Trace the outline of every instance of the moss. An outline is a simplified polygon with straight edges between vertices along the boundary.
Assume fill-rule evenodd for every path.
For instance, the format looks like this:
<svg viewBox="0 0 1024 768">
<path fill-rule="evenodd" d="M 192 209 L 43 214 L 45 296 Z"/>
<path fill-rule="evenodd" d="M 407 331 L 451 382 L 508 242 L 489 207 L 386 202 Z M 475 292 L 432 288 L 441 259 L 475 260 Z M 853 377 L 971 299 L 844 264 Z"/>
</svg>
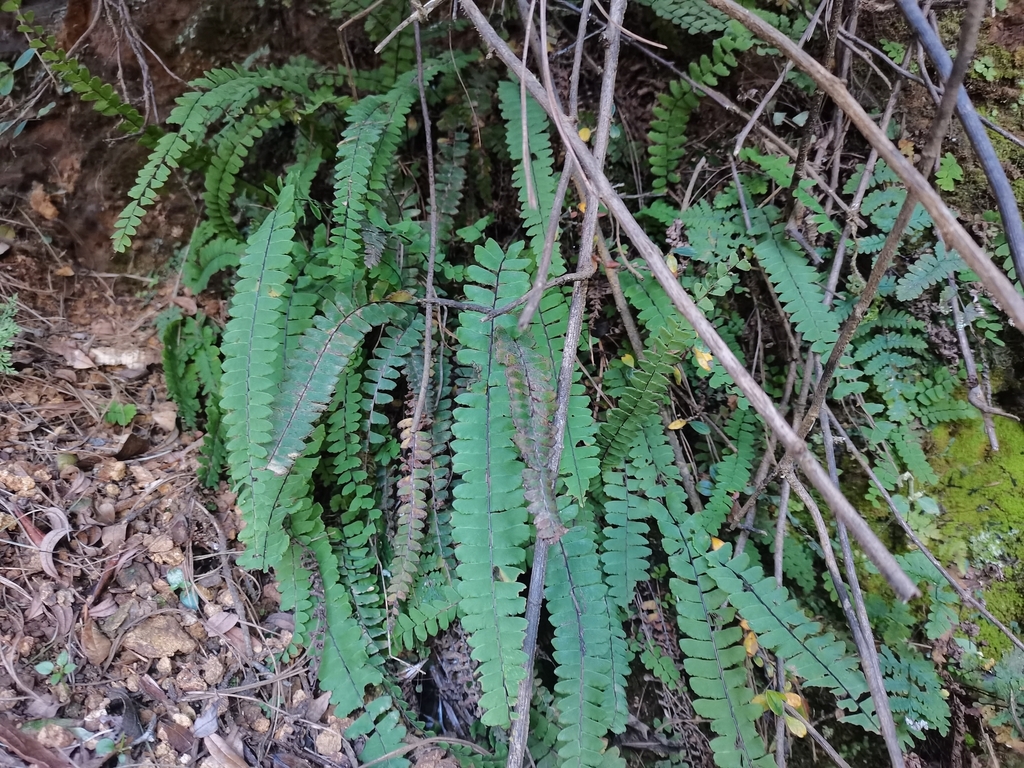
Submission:
<svg viewBox="0 0 1024 768">
<path fill-rule="evenodd" d="M 1000 444 L 999 453 L 991 453 L 981 420 L 961 424 L 954 433 L 944 426 L 936 429 L 933 436 L 935 450 L 933 464 L 941 479 L 936 490 L 944 511 L 938 520 L 945 545 L 939 546 L 939 554 L 948 556 L 951 552 L 966 551 L 971 574 L 977 577 L 983 570 L 996 568 L 1005 578 L 986 585 L 984 596 L 988 609 L 1005 623 L 1024 625 L 1024 486 L 1024 426 L 1005 419 L 996 419 L 996 429 Z M 996 629 L 982 623 L 980 639 L 987 642 L 994 656 L 1008 649 L 1008 642 Z"/>
</svg>

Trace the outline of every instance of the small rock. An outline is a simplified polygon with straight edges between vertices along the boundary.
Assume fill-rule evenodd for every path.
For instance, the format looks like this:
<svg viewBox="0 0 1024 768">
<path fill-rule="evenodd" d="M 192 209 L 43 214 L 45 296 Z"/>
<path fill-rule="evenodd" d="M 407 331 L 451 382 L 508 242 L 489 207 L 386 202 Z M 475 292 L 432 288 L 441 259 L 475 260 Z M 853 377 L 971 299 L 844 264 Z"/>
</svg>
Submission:
<svg viewBox="0 0 1024 768">
<path fill-rule="evenodd" d="M 97 479 L 102 483 L 119 482 L 125 478 L 127 471 L 127 465 L 122 461 L 116 461 L 107 459 L 102 462 L 97 470 Z"/>
<path fill-rule="evenodd" d="M 215 686 L 221 683 L 226 671 L 225 666 L 221 660 L 217 657 L 210 657 L 203 663 L 203 676 L 205 681 L 211 686 Z"/>
<path fill-rule="evenodd" d="M 130 469 L 134 481 L 137 485 L 146 486 L 154 482 L 155 478 L 152 472 L 142 466 L 137 465 L 133 465 Z"/>
<path fill-rule="evenodd" d="M 70 746 L 76 742 L 75 736 L 67 730 L 53 723 L 50 723 L 43 726 L 38 733 L 36 737 L 40 744 L 46 747 L 57 749 L 62 749 Z"/>
<path fill-rule="evenodd" d="M 175 679 L 175 683 L 179 691 L 187 693 L 192 692 L 199 692 L 207 690 L 208 686 L 206 682 L 200 677 L 198 673 L 191 669 L 186 668 L 181 670 Z"/>
<path fill-rule="evenodd" d="M 190 653 L 196 649 L 196 641 L 186 633 L 171 615 L 159 615 L 147 619 L 127 633 L 124 639 L 124 646 L 143 657 L 152 659 L 169 657 L 179 653 Z"/>
<path fill-rule="evenodd" d="M 114 483 L 108 483 L 103 489 L 105 494 L 110 498 L 115 499 L 119 497 L 121 492 L 119 486 Z"/>
<path fill-rule="evenodd" d="M 342 738 L 341 734 L 329 729 L 318 732 L 315 743 L 317 753 L 323 756 L 333 755 L 339 753 L 342 748 Z"/>
</svg>

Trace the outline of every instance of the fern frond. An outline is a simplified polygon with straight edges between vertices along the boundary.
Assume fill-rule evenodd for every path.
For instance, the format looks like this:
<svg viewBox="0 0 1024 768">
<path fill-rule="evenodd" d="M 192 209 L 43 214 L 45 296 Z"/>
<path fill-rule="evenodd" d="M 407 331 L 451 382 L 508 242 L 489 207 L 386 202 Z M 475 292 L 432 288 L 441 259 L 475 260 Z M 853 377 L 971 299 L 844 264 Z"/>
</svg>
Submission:
<svg viewBox="0 0 1024 768">
<path fill-rule="evenodd" d="M 413 350 L 421 345 L 425 322 L 422 314 L 402 312 L 398 317 L 397 323 L 387 327 L 367 364 L 364 376 L 363 390 L 365 397 L 363 405 L 366 416 L 361 429 L 369 445 L 373 446 L 383 443 L 385 439 L 376 429 L 389 423 L 380 410 L 392 403 L 394 398 L 390 393 L 394 391 L 399 374 L 405 367 Z"/>
<path fill-rule="evenodd" d="M 516 457 L 508 388 L 494 348 L 495 327 L 508 327 L 515 320 L 506 316 L 484 324 L 475 313 L 462 313 L 457 337 L 462 343 L 458 361 L 477 370 L 478 379 L 457 399 L 453 429 L 453 469 L 463 477 L 456 489 L 451 524 L 456 547 L 463 627 L 468 630 L 484 693 L 480 703 L 486 711 L 481 721 L 489 725 L 507 725 L 510 720 L 510 703 L 516 699 L 518 683 L 523 678 L 525 622 L 521 615 L 526 606 L 518 579 L 522 575 L 528 531 L 522 493 L 523 464 Z M 520 296 L 528 289 L 524 261 L 517 258 L 522 251 L 521 242 L 510 247 L 507 256 L 493 240 L 476 249 L 476 263 L 467 269 L 467 276 L 478 284 L 464 287 L 468 300 L 489 306 Z"/>
<path fill-rule="evenodd" d="M 784 232 L 785 224 L 771 225 L 763 210 L 758 209 L 751 212 L 755 234 L 764 236 L 754 248 L 754 252 L 768 276 L 784 308 L 790 316 L 790 321 L 807 342 L 811 342 L 811 349 L 818 354 L 828 354 L 838 337 L 838 317 L 824 305 L 824 295 L 817 272 L 795 248 Z"/>
<path fill-rule="evenodd" d="M 756 445 L 758 441 L 761 422 L 755 411 L 750 406 L 736 410 L 730 419 L 725 430 L 736 450 L 714 465 L 712 472 L 715 482 L 711 496 L 704 509 L 697 517 L 697 524 L 710 534 L 715 535 L 730 513 L 737 494 L 745 489 L 750 480 L 752 465 L 757 456 Z"/>
<path fill-rule="evenodd" d="M 605 504 L 604 518 L 606 525 L 601 557 L 609 599 L 621 610 L 632 602 L 637 582 L 647 578 L 651 550 L 647 543 L 649 528 L 645 520 L 650 514 L 648 500 L 637 493 L 640 489 L 636 481 L 617 470 L 607 470 L 603 473 L 604 491 L 609 500 Z"/>
<path fill-rule="evenodd" d="M 675 600 L 683 661 L 690 688 L 694 694 L 693 706 L 697 714 L 710 720 L 711 728 L 719 735 L 710 742 L 715 761 L 722 768 L 770 768 L 775 762 L 766 752 L 764 744 L 754 725 L 763 710 L 753 702 L 753 692 L 747 685 L 746 656 L 740 627 L 734 623 L 735 609 L 728 604 L 730 595 L 719 587 L 708 574 L 709 561 L 701 552 L 710 543 L 706 534 L 698 531 L 694 539 L 669 518 L 662 516 L 660 522 L 671 569 L 676 577 L 669 583 Z"/>
<path fill-rule="evenodd" d="M 520 211 L 534 258 L 539 259 L 544 246 L 548 221 L 554 201 L 557 184 L 554 174 L 554 161 L 547 117 L 540 105 L 528 94 L 523 105 L 519 85 L 507 80 L 499 83 L 498 92 L 501 111 L 506 127 L 506 146 L 515 165 L 512 174 L 513 183 L 519 193 Z M 564 272 L 561 260 L 557 233 L 552 254 L 552 277 Z M 523 111 L 524 106 L 530 158 L 523 157 Z M 530 204 L 528 192 L 532 188 L 534 195 L 534 205 Z"/>
<path fill-rule="evenodd" d="M 601 764 L 606 745 L 604 739 L 610 724 L 610 713 L 604 705 L 606 693 L 612 686 L 610 658 L 610 627 L 604 586 L 601 581 L 597 555 L 592 536 L 585 528 L 578 526 L 569 530 L 549 551 L 545 594 L 554 632 L 553 646 L 558 680 L 555 686 L 561 730 L 558 735 L 560 764 L 564 766 L 597 766 Z"/>
<path fill-rule="evenodd" d="M 245 529 L 240 537 L 248 544 L 244 560 L 252 567 L 267 567 L 283 552 L 280 532 L 289 507 L 289 498 L 283 495 L 285 486 L 280 480 L 288 475 L 293 460 L 301 454 L 314 422 L 330 401 L 339 375 L 365 334 L 374 326 L 386 322 L 394 312 L 393 306 L 372 304 L 353 306 L 349 298 L 339 291 L 334 301 L 324 304 L 324 311 L 302 335 L 297 348 L 290 355 L 278 393 L 273 402 L 270 440 L 264 441 L 266 464 L 253 473 L 252 526 Z"/>
<path fill-rule="evenodd" d="M 723 13 L 699 0 L 640 0 L 643 5 L 647 5 L 659 16 L 669 21 L 691 34 L 706 34 L 725 31 L 729 25 L 729 18 Z"/>
<path fill-rule="evenodd" d="M 601 462 L 604 467 L 615 467 L 627 454 L 646 417 L 656 412 L 667 396 L 668 382 L 673 369 L 672 363 L 678 358 L 678 354 L 665 349 L 662 354 L 650 356 L 636 365 L 627 389 L 620 397 L 616 407 L 609 412 L 607 419 L 600 427 L 599 443 L 602 447 Z"/>
<path fill-rule="evenodd" d="M 392 543 L 394 553 L 390 568 L 392 579 L 388 587 L 388 603 L 394 606 L 408 597 L 418 570 L 425 524 L 428 513 L 426 494 L 427 488 L 427 468 L 431 462 L 431 447 L 428 433 L 424 431 L 411 432 L 412 419 L 406 419 L 398 423 L 401 434 L 401 445 L 403 453 L 403 473 L 398 482 L 397 492 L 399 503 L 396 516 L 396 531 Z"/>
<path fill-rule="evenodd" d="M 939 241 L 935 243 L 934 252 L 926 252 L 915 262 L 910 266 L 907 273 L 897 281 L 896 298 L 900 301 L 909 301 L 917 298 L 926 290 L 937 283 L 943 281 L 954 272 L 965 268 L 963 261 L 955 251 L 946 251 L 943 242 Z"/>
<path fill-rule="evenodd" d="M 346 729 L 344 736 L 351 741 L 359 741 L 363 744 L 358 756 L 362 764 L 373 762 L 385 768 L 407 768 L 410 764 L 406 758 L 399 757 L 383 760 L 384 757 L 401 746 L 406 735 L 400 712 L 394 708 L 392 699 L 388 696 L 381 696 L 366 705 L 364 713 Z"/>
<path fill-rule="evenodd" d="M 404 610 L 396 616 L 393 629 L 393 640 L 398 650 L 414 650 L 417 646 L 449 627 L 456 617 L 458 606 L 462 598 L 456 589 L 447 586 L 440 588 L 444 596 L 435 600 L 407 604 Z"/>
<path fill-rule="evenodd" d="M 257 519 L 252 513 L 256 470 L 268 456 L 267 448 L 275 430 L 271 406 L 278 383 L 281 363 L 283 301 L 281 297 L 286 294 L 294 218 L 291 187 L 285 187 L 280 193 L 277 205 L 250 240 L 238 270 L 239 277 L 222 341 L 223 367 L 221 409 L 224 415 L 229 472 L 233 483 L 239 487 L 239 505 L 248 524 L 239 537 L 249 545 L 243 559 L 251 568 L 267 565 L 267 544 L 272 535 L 270 519 Z M 275 536 L 274 558 L 279 557 L 287 546 L 284 535 Z"/>
<path fill-rule="evenodd" d="M 759 645 L 785 659 L 787 671 L 803 679 L 802 686 L 829 689 L 836 697 L 838 705 L 851 714 L 843 714 L 842 719 L 873 732 L 878 731 L 870 698 L 865 700 L 868 688 L 856 656 L 849 653 L 845 644 L 806 615 L 783 587 L 779 587 L 773 577 L 766 577 L 759 565 L 751 565 L 746 553 L 731 559 L 731 549 L 728 545 L 706 557 L 711 564 L 708 573 L 717 585 L 728 594 L 730 602 L 756 633 Z"/>
<path fill-rule="evenodd" d="M 206 220 L 220 236 L 233 240 L 239 239 L 238 229 L 230 214 L 230 205 L 238 174 L 244 165 L 245 159 L 257 140 L 273 127 L 283 121 L 278 109 L 263 115 L 247 114 L 228 124 L 218 137 L 206 172 L 204 201 L 206 205 Z"/>
<path fill-rule="evenodd" d="M 182 267 L 182 281 L 195 295 L 206 290 L 212 277 L 219 272 L 238 265 L 245 246 L 243 242 L 216 236 L 211 224 L 204 220 L 194 231 L 189 246 L 189 252 Z"/>
</svg>

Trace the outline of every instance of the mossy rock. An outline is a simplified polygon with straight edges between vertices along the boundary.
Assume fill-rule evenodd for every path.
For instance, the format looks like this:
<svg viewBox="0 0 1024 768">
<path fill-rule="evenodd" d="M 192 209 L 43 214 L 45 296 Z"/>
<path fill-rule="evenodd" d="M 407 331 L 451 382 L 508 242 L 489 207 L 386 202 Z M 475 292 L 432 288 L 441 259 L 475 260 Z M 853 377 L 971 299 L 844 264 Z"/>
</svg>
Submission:
<svg viewBox="0 0 1024 768">
<path fill-rule="evenodd" d="M 944 512 L 938 519 L 942 543 L 937 548 L 937 555 L 946 562 L 969 566 L 972 574 L 994 566 L 1003 574 L 1004 580 L 991 582 L 984 591 L 985 604 L 993 614 L 1017 632 L 1024 623 L 1024 465 L 1024 426 L 1006 419 L 997 418 L 995 424 L 1001 450 L 992 454 L 981 420 L 938 427 L 933 434 L 935 443 L 932 463 L 941 479 L 935 490 Z M 1002 633 L 983 622 L 979 639 L 989 644 L 989 655 L 997 656 L 1010 647 Z"/>
</svg>

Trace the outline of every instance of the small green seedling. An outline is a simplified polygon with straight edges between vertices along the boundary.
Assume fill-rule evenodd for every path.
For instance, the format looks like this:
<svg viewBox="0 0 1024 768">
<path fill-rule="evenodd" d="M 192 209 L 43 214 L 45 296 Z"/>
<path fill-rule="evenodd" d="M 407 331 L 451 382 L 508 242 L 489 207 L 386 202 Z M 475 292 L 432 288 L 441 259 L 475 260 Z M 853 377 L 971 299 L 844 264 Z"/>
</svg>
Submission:
<svg viewBox="0 0 1024 768">
<path fill-rule="evenodd" d="M 938 171 L 935 173 L 936 184 L 941 190 L 949 192 L 954 190 L 956 183 L 963 180 L 964 176 L 963 170 L 952 153 L 947 153 L 941 158 Z"/>
<path fill-rule="evenodd" d="M 114 401 L 109 405 L 104 417 L 105 421 L 109 423 L 118 425 L 123 427 L 129 425 L 132 421 L 137 413 L 137 409 L 135 405 L 131 404 L 124 404 Z"/>
<path fill-rule="evenodd" d="M 60 652 L 55 661 L 44 661 L 36 664 L 34 668 L 37 673 L 44 675 L 49 675 L 49 683 L 52 685 L 58 685 L 75 672 L 77 668 L 76 664 L 71 660 L 68 652 L 65 650 Z"/>
</svg>

